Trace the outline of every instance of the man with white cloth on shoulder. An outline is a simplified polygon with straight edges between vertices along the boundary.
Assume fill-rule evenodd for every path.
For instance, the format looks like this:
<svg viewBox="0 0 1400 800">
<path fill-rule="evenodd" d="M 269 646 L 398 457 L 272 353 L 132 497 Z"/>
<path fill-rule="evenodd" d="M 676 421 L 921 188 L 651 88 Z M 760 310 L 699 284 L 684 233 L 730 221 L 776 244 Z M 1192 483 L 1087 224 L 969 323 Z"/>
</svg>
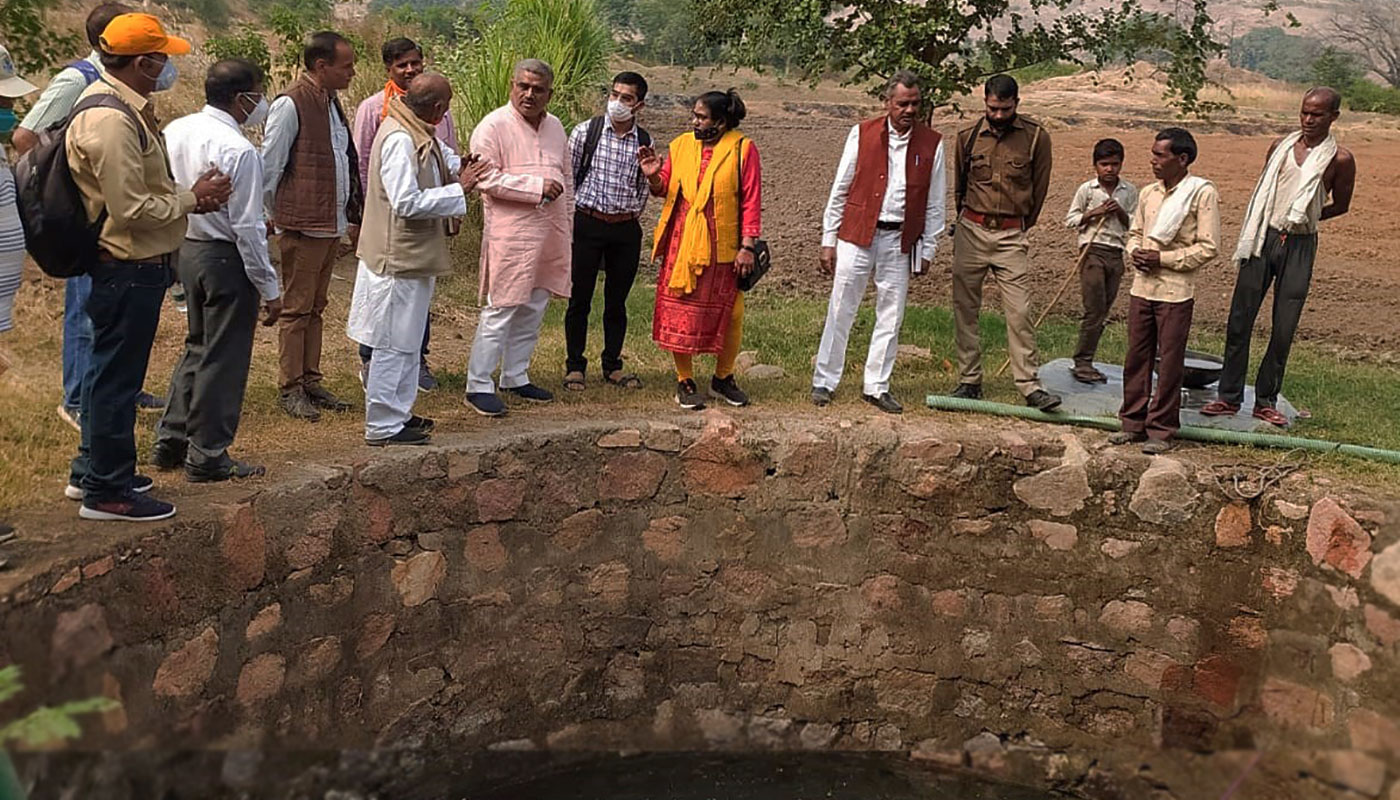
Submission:
<svg viewBox="0 0 1400 800">
<path fill-rule="evenodd" d="M 886 413 L 900 414 L 903 408 L 889 391 L 911 274 L 927 273 L 946 219 L 946 178 L 942 136 L 918 120 L 921 101 L 920 79 L 910 71 L 895 72 L 885 90 L 886 113 L 851 127 L 824 215 L 821 266 L 823 272 L 834 277 L 826 321 L 815 366 L 811 399 L 819 408 L 829 404 L 843 371 L 849 332 L 870 277 L 874 275 L 876 294 L 876 320 L 864 369 L 863 399 Z"/>
<path fill-rule="evenodd" d="M 405 95 L 388 100 L 388 112 L 374 139 L 358 248 L 359 263 L 346 331 L 351 339 L 374 350 L 366 382 L 366 443 L 372 446 L 426 444 L 434 421 L 411 414 L 418 390 L 420 351 L 436 277 L 452 272 L 447 237 L 456 233 L 460 217 L 467 213 L 466 193 L 475 188 L 485 164 L 465 162 L 437 139 L 435 129 L 449 109 L 453 90 L 441 75 L 424 74 L 412 79 Z"/>
<path fill-rule="evenodd" d="M 1248 205 L 1234 259 L 1240 266 L 1229 315 L 1223 373 L 1219 382 L 1217 399 L 1203 407 L 1202 413 L 1209 416 L 1231 416 L 1241 410 L 1253 325 L 1271 283 L 1275 285 L 1270 342 L 1257 372 L 1255 405 L 1251 416 L 1277 426 L 1287 426 L 1287 419 L 1275 408 L 1289 354 L 1309 288 L 1316 253 L 1318 222 L 1347 214 L 1355 186 L 1356 166 L 1352 153 L 1338 145 L 1330 130 L 1339 115 L 1342 96 L 1332 88 L 1318 87 L 1303 95 L 1300 130 L 1273 142 L 1266 160 L 1266 165 Z"/>
<path fill-rule="evenodd" d="M 1128 344 L 1123 373 L 1123 403 L 1119 414 L 1123 430 L 1109 437 L 1110 444 L 1145 442 L 1141 451 L 1152 456 L 1172 450 L 1172 439 L 1180 427 L 1180 409 L 1186 345 L 1193 315 L 1195 273 L 1217 256 L 1220 221 L 1218 192 L 1212 183 L 1188 172 L 1199 151 L 1192 135 L 1182 128 L 1168 128 L 1158 132 L 1151 151 L 1151 167 L 1158 180 L 1141 192 L 1125 246 L 1136 275 L 1130 293 L 1128 320 Z M 1157 374 L 1156 388 L 1153 392 L 1154 361 Z"/>
</svg>

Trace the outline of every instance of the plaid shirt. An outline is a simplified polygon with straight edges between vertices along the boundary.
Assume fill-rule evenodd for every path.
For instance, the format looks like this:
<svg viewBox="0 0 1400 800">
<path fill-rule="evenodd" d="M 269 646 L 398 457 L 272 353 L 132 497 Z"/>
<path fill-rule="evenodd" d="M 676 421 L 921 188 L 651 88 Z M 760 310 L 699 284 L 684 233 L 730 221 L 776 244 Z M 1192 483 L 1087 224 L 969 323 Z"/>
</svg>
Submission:
<svg viewBox="0 0 1400 800">
<path fill-rule="evenodd" d="M 602 133 L 595 151 L 590 168 L 581 185 L 575 188 L 575 206 L 607 214 L 631 213 L 640 216 L 645 206 L 649 191 L 648 182 L 639 169 L 637 154 L 639 147 L 638 129 L 635 123 L 629 132 L 619 138 L 610 123 L 605 120 Z M 572 162 L 576 165 L 582 159 L 589 121 L 575 126 L 569 141 Z"/>
</svg>

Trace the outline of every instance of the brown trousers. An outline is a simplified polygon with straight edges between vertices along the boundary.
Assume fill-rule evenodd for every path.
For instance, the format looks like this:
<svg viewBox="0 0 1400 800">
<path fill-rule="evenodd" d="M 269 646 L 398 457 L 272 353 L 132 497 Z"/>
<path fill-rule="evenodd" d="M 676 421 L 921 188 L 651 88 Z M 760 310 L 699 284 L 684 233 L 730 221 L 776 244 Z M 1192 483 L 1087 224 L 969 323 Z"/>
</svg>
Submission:
<svg viewBox="0 0 1400 800">
<path fill-rule="evenodd" d="M 340 242 L 339 238 L 312 237 L 295 231 L 285 231 L 280 238 L 281 265 L 283 292 L 283 310 L 279 322 L 280 388 L 283 393 L 319 384 L 323 376 L 320 370 L 323 332 L 323 313 L 327 303 L 329 285 Z"/>
<path fill-rule="evenodd" d="M 1082 299 L 1082 312 L 1079 337 L 1074 359 L 1075 366 L 1092 366 L 1097 349 L 1109 315 L 1119 290 L 1124 272 L 1124 255 L 1122 249 L 1108 245 L 1090 244 L 1079 274 Z"/>
<path fill-rule="evenodd" d="M 1119 415 L 1124 432 L 1146 433 L 1152 439 L 1169 439 L 1179 430 L 1185 354 L 1195 300 L 1174 303 L 1148 300 L 1131 295 L 1128 316 L 1128 346 L 1123 373 L 1123 404 Z M 1158 359 L 1156 389 L 1153 393 L 1154 360 Z"/>
<path fill-rule="evenodd" d="M 981 308 L 983 287 L 989 272 L 1000 291 L 1005 318 L 1012 373 L 1018 390 L 1024 397 L 1041 388 L 1037 372 L 1038 359 L 1034 329 L 1030 313 L 1029 270 L 1030 266 L 1026 233 L 1021 229 L 991 230 L 961 218 L 955 228 L 952 274 L 952 290 L 955 319 L 955 333 L 961 383 L 981 385 L 983 374 L 978 320 Z"/>
</svg>

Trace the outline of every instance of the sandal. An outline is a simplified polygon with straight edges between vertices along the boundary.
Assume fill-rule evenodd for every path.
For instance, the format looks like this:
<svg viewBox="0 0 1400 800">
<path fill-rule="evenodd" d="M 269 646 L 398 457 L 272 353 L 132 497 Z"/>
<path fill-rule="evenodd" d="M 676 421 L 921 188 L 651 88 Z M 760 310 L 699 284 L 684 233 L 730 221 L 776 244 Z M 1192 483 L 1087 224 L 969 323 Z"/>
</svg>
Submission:
<svg viewBox="0 0 1400 800">
<path fill-rule="evenodd" d="M 1218 416 L 1233 416 L 1239 411 L 1240 406 L 1232 404 L 1222 400 L 1216 400 L 1207 404 L 1201 408 L 1200 413 L 1205 416 L 1215 417 Z"/>
<path fill-rule="evenodd" d="M 583 372 L 575 371 L 566 374 L 563 380 L 563 385 L 565 389 L 569 391 L 580 392 L 584 391 L 586 388 L 585 376 Z"/>
<path fill-rule="evenodd" d="M 639 377 L 634 374 L 624 373 L 619 369 L 604 375 L 604 380 L 609 384 L 620 388 L 636 390 L 643 388 L 643 384 Z"/>
<path fill-rule="evenodd" d="M 1256 405 L 1253 410 L 1252 415 L 1255 418 L 1266 422 L 1277 427 L 1287 427 L 1289 423 L 1288 419 L 1274 407 L 1262 405 Z"/>
</svg>

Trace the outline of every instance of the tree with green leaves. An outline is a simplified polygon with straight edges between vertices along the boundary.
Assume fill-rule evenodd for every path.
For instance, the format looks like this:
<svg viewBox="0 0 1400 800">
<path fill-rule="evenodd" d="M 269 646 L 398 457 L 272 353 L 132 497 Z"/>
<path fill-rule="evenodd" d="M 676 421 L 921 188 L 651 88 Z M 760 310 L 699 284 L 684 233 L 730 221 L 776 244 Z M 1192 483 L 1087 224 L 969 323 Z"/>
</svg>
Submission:
<svg viewBox="0 0 1400 800">
<path fill-rule="evenodd" d="M 58 60 L 77 55 L 83 40 L 75 33 L 60 33 L 55 25 L 45 22 L 45 12 L 55 4 L 48 0 L 0 0 L 0 41 L 5 44 L 20 73 L 37 74 Z"/>
<path fill-rule="evenodd" d="M 849 82 L 877 87 L 898 69 L 911 69 L 926 81 L 928 99 L 935 105 L 947 104 L 955 95 L 968 93 L 993 74 L 1061 59 L 1098 68 L 1155 48 L 1166 54 L 1167 101 L 1183 113 L 1202 114 L 1218 107 L 1202 99 L 1208 61 L 1224 49 L 1213 37 L 1207 0 L 1190 0 L 1182 17 L 1167 25 L 1142 10 L 1138 0 L 1128 0 L 1098 13 L 1071 10 L 1076 0 L 1030 0 L 1028 12 L 1015 11 L 1011 0 L 923 0 L 919 2 L 893 2 L 889 0 L 696 0 L 700 35 L 724 47 L 726 60 L 739 65 L 759 67 L 775 51 L 784 53 L 792 64 L 814 80 L 835 71 Z"/>
</svg>

